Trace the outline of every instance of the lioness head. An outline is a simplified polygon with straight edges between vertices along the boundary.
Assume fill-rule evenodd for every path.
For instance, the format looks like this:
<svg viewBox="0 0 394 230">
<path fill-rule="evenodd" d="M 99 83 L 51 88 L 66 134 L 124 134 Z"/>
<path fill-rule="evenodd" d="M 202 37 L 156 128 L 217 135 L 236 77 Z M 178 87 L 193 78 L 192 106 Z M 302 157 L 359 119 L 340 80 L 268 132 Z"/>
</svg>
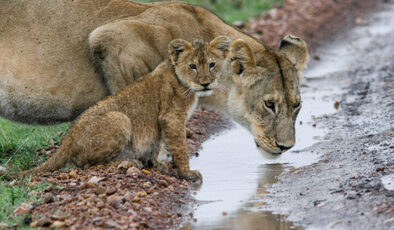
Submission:
<svg viewBox="0 0 394 230">
<path fill-rule="evenodd" d="M 224 60 L 229 52 L 231 41 L 228 37 L 220 36 L 208 43 L 199 39 L 190 43 L 182 39 L 177 39 L 170 42 L 168 47 L 171 61 L 175 67 L 176 74 L 182 83 L 200 96 L 206 96 L 211 95 L 213 91 L 217 86 L 217 79 L 221 72 Z"/>
<path fill-rule="evenodd" d="M 289 149 L 295 145 L 295 122 L 301 107 L 301 99 L 299 91 L 299 79 L 302 78 L 301 72 L 305 67 L 309 57 L 306 43 L 299 38 L 289 35 L 282 40 L 279 52 L 266 49 L 254 52 L 246 42 L 242 40 L 234 40 L 230 51 L 231 63 L 233 74 L 232 80 L 236 86 L 234 90 L 230 93 L 231 101 L 235 101 L 240 107 L 241 113 L 248 122 L 246 124 L 253 134 L 257 146 L 261 149 L 274 154 L 279 154 Z"/>
</svg>

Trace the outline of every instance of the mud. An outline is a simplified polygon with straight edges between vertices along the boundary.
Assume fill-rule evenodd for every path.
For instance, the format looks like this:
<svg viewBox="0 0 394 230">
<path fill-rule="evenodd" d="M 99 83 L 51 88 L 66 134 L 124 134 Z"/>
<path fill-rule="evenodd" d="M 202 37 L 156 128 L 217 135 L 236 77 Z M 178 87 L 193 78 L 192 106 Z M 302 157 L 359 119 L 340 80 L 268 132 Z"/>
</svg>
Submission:
<svg viewBox="0 0 394 230">
<path fill-rule="evenodd" d="M 266 204 L 264 209 L 288 216 L 288 220 L 308 229 L 394 229 L 394 193 L 393 189 L 394 165 L 394 50 L 394 1 L 386 1 L 378 6 L 375 12 L 365 18 L 367 25 L 359 25 L 330 44 L 316 51 L 322 60 L 313 62 L 310 71 L 306 75 L 309 79 L 307 86 L 302 89 L 303 94 L 323 86 L 342 90 L 338 103 L 331 104 L 338 109 L 337 113 L 315 117 L 316 125 L 329 130 L 322 140 L 312 146 L 298 151 L 301 158 L 305 152 L 315 152 L 321 156 L 319 161 L 311 165 L 293 169 L 289 169 L 278 177 L 278 182 L 268 187 L 269 194 L 262 199 Z M 296 135 L 304 135 L 302 128 Z"/>
</svg>

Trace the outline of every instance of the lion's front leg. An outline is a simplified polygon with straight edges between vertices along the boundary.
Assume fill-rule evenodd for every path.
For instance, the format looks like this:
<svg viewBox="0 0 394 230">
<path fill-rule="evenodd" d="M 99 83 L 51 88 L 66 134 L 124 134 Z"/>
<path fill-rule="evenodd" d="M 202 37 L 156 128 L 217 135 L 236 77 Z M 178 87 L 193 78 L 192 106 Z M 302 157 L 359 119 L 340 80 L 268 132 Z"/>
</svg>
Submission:
<svg viewBox="0 0 394 230">
<path fill-rule="evenodd" d="M 177 169 L 178 173 L 180 177 L 189 180 L 200 183 L 202 182 L 202 176 L 200 172 L 196 170 L 190 170 L 189 163 L 189 156 L 187 143 L 186 139 L 186 135 L 185 122 L 176 114 L 169 113 L 160 117 L 160 124 L 162 132 L 163 139 L 172 154 L 173 158 L 173 162 Z"/>
<path fill-rule="evenodd" d="M 109 23 L 95 29 L 89 36 L 89 44 L 91 52 L 91 57 L 97 69 L 101 74 L 110 93 L 114 94 L 133 82 L 140 77 L 152 71 L 167 55 L 167 44 L 172 38 L 169 32 L 164 28 L 133 20 L 126 19 L 120 21 Z"/>
</svg>

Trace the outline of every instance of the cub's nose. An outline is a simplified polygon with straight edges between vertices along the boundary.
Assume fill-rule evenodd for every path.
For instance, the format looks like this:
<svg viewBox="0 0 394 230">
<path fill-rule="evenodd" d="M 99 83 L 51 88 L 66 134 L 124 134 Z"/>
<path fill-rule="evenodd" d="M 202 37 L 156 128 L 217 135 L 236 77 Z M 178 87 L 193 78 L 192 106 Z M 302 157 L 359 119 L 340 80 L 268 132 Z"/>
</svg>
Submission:
<svg viewBox="0 0 394 230">
<path fill-rule="evenodd" d="M 210 84 L 211 83 L 201 83 L 200 85 L 204 87 L 206 90 Z"/>
</svg>

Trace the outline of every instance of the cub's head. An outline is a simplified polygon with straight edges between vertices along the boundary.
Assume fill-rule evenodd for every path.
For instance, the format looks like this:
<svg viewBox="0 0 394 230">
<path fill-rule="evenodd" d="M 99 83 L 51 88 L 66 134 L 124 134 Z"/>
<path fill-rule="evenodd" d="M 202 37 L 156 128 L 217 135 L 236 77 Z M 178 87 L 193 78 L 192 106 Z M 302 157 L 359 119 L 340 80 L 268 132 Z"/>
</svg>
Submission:
<svg viewBox="0 0 394 230">
<path fill-rule="evenodd" d="M 175 68 L 177 76 L 182 83 L 200 96 L 209 96 L 218 85 L 217 80 L 221 72 L 224 61 L 230 49 L 231 41 L 228 37 L 220 36 L 208 43 L 202 40 L 196 40 L 191 43 L 181 39 L 177 39 L 170 42 L 168 47 L 171 61 Z"/>
<path fill-rule="evenodd" d="M 234 106 L 239 105 L 240 114 L 247 120 L 246 124 L 253 134 L 257 146 L 261 149 L 273 154 L 279 154 L 289 149 L 295 145 L 295 122 L 298 114 L 301 108 L 301 99 L 299 91 L 299 81 L 302 77 L 301 72 L 305 67 L 309 57 L 306 43 L 302 39 L 289 35 L 282 40 L 279 52 L 267 49 L 253 51 L 249 45 L 243 40 L 235 40 L 232 44 L 230 53 L 231 57 L 231 63 L 233 74 L 232 78 L 235 88 L 230 94 L 230 99 Z"/>
</svg>

